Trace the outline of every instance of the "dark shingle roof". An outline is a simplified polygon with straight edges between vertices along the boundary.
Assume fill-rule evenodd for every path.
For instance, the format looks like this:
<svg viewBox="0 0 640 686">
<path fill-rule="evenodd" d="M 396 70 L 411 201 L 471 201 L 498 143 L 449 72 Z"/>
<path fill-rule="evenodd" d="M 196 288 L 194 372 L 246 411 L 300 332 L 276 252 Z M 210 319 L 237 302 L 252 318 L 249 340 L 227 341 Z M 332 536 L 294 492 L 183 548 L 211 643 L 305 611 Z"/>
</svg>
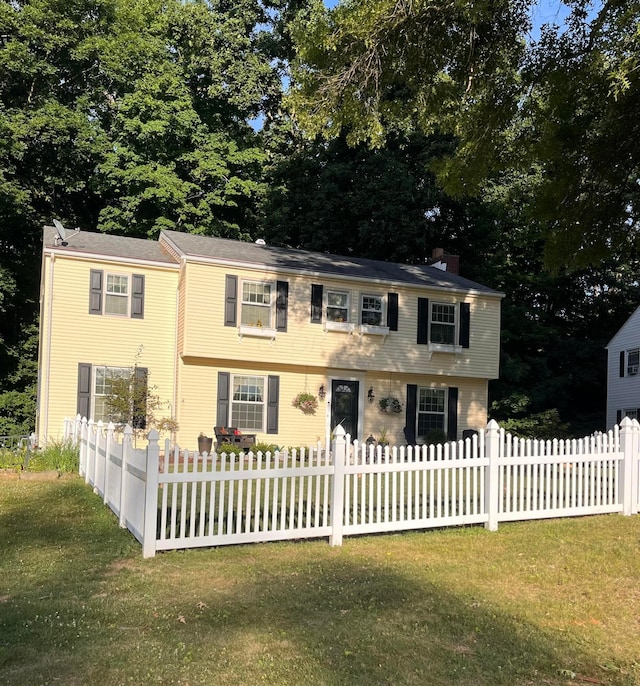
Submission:
<svg viewBox="0 0 640 686">
<path fill-rule="evenodd" d="M 378 280 L 394 283 L 404 283 L 443 289 L 451 288 L 481 292 L 487 294 L 500 295 L 497 291 L 459 276 L 428 265 L 410 265 L 286 248 L 282 248 L 214 237 L 208 237 L 173 231 L 163 231 L 160 240 L 167 239 L 184 256 L 212 258 L 216 260 L 260 266 L 264 265 L 274 269 L 320 273 L 339 277 Z"/>
<path fill-rule="evenodd" d="M 44 248 L 55 248 L 60 251 L 81 252 L 118 258 L 127 258 L 148 261 L 171 263 L 175 264 L 175 260 L 165 252 L 157 241 L 118 236 L 101 233 L 84 231 L 76 232 L 67 230 L 66 245 L 55 245 L 54 239 L 56 235 L 56 229 L 45 225 L 43 234 Z"/>
</svg>

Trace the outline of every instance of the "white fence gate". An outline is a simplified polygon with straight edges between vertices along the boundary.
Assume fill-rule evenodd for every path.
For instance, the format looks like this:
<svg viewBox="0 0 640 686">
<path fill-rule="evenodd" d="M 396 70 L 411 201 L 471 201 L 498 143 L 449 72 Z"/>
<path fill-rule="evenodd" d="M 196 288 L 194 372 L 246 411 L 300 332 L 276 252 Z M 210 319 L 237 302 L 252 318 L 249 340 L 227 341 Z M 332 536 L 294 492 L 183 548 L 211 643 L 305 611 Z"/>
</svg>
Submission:
<svg viewBox="0 0 640 686">
<path fill-rule="evenodd" d="M 145 450 L 132 447 L 132 430 L 127 426 L 119 443 L 112 423 L 107 426 L 78 418 L 65 422 L 65 435 L 80 445 L 80 473 L 142 544 L 145 558 L 160 550 L 328 536 L 332 545 L 340 545 L 346 535 L 480 523 L 494 531 L 500 521 L 507 521 L 618 512 L 627 515 L 637 514 L 640 506 L 640 423 L 627 418 L 610 432 L 578 440 L 538 441 L 511 437 L 493 421 L 471 439 L 431 446 L 374 447 L 350 440 L 338 426 L 330 452 L 319 444 L 306 450 L 236 455 L 197 453 L 170 447 L 168 440 L 161 455 L 157 432 L 151 430 Z"/>
</svg>

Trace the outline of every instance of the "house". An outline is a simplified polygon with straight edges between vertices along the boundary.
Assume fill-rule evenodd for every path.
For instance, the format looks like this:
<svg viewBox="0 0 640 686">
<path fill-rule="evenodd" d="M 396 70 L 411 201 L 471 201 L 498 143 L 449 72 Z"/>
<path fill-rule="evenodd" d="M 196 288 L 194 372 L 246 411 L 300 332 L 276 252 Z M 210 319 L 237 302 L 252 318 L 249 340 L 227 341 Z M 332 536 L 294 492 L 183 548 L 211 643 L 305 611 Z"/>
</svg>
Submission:
<svg viewBox="0 0 640 686">
<path fill-rule="evenodd" d="M 284 446 L 308 445 L 324 439 L 339 422 L 356 439 L 385 436 L 392 443 L 423 441 L 432 431 L 459 439 L 465 429 L 480 429 L 486 425 L 488 381 L 498 377 L 501 293 L 448 272 L 445 258 L 437 266 L 396 264 L 168 231 L 151 241 L 85 232 L 69 232 L 63 241 L 52 227 L 45 227 L 43 244 L 37 433 L 41 442 L 61 434 L 64 418 L 75 414 L 108 421 L 104 400 L 111 379 L 135 369 L 136 377 L 149 384 L 179 425 L 177 440 L 182 447 L 194 448 L 199 433 L 212 434 L 214 426 L 235 426 L 263 441 Z M 301 391 L 317 396 L 319 407 L 307 413 L 291 404 Z M 380 400 L 393 397 L 396 412 L 382 413 Z"/>
<path fill-rule="evenodd" d="M 626 416 L 632 419 L 640 419 L 640 306 L 632 314 L 611 340 L 606 347 L 608 354 L 607 385 L 607 414 L 606 421 L 607 429 L 611 428 Z"/>
</svg>

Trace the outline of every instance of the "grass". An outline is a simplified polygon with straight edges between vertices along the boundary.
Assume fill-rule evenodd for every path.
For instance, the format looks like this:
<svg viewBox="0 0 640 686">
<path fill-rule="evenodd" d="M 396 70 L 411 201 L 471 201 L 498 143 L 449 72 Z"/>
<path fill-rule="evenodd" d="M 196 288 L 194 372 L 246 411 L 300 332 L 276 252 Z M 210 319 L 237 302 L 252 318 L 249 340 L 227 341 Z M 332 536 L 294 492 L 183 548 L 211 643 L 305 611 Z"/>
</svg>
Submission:
<svg viewBox="0 0 640 686">
<path fill-rule="evenodd" d="M 346 539 L 342 548 L 331 548 L 323 541 L 242 546 L 161 554 L 151 560 L 142 560 L 140 548 L 80 478 L 69 477 L 52 482 L 0 481 L 0 684 L 325 684 L 329 685 L 390 684 L 489 686 L 528 686 L 596 683 L 623 686 L 640 685 L 639 631 L 640 557 L 638 517 L 607 516 L 506 524 L 493 533 L 478 527 Z"/>
</svg>

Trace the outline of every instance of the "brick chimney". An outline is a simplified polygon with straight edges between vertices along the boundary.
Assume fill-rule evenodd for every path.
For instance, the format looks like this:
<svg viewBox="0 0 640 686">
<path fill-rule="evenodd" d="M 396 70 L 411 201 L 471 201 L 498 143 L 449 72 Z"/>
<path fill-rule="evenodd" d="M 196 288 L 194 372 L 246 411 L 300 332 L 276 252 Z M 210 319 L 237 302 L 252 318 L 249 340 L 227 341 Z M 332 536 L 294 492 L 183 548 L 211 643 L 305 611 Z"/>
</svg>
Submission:
<svg viewBox="0 0 640 686">
<path fill-rule="evenodd" d="M 433 248 L 432 257 L 433 262 L 440 262 L 446 266 L 446 271 L 453 274 L 459 274 L 459 255 L 449 255 L 445 253 L 443 248 Z"/>
</svg>

